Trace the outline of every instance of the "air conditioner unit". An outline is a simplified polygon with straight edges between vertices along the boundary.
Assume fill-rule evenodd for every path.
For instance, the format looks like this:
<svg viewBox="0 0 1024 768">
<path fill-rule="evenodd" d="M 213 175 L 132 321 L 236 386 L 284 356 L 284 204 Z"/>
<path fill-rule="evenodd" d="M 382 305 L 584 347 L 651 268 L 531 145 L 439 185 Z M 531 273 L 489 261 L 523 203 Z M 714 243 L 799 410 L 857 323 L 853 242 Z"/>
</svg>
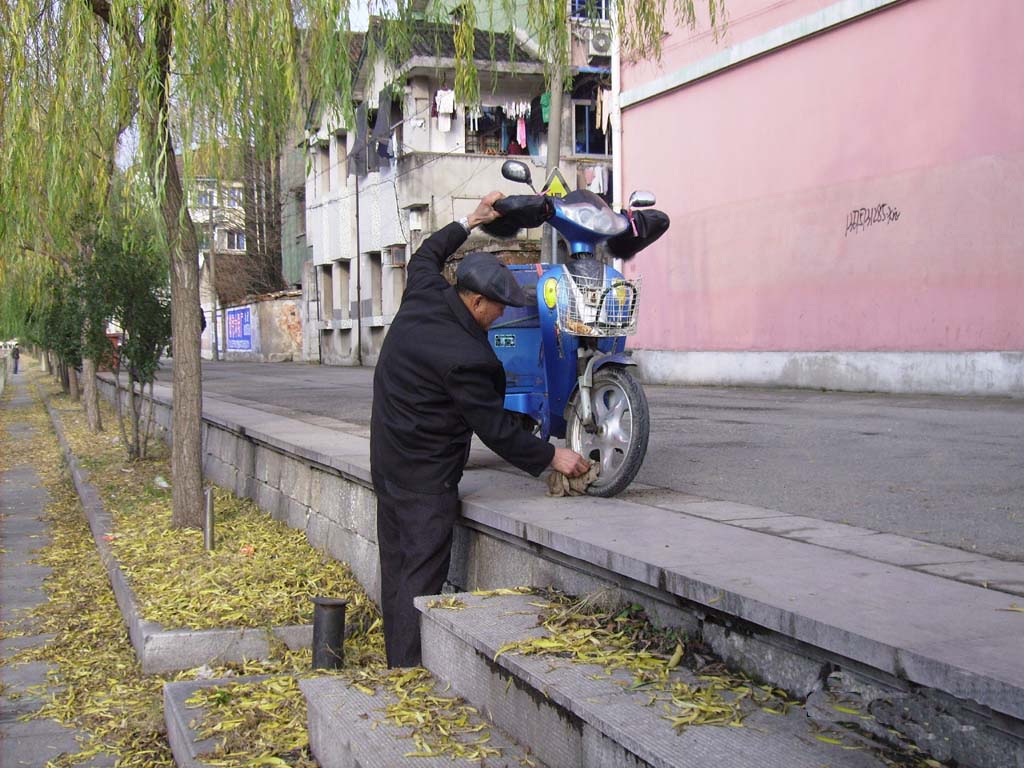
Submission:
<svg viewBox="0 0 1024 768">
<path fill-rule="evenodd" d="M 588 56 L 592 57 L 611 57 L 613 39 L 610 29 L 600 28 L 591 29 L 588 45 Z"/>
</svg>

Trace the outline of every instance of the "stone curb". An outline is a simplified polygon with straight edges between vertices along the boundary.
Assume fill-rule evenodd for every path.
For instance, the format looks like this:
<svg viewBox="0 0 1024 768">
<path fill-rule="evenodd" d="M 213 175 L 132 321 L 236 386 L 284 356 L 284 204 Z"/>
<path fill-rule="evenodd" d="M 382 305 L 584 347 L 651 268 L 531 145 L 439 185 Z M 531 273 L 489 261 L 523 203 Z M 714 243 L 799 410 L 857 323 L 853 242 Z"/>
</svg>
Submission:
<svg viewBox="0 0 1024 768">
<path fill-rule="evenodd" d="M 216 736 L 198 740 L 192 723 L 206 714 L 204 708 L 188 708 L 185 703 L 194 692 L 203 688 L 239 683 L 250 683 L 269 679 L 266 675 L 165 683 L 163 687 L 163 699 L 165 720 L 167 727 L 167 736 L 176 765 L 180 768 L 205 768 L 210 764 L 200 759 L 200 756 L 212 752 L 218 743 Z"/>
<path fill-rule="evenodd" d="M 159 624 L 144 619 L 133 591 L 105 536 L 114 530 L 110 513 L 104 507 L 97 490 L 88 480 L 87 472 L 81 468 L 64 434 L 60 418 L 49 403 L 43 399 L 62 450 L 92 533 L 95 544 L 105 568 L 118 605 L 128 627 L 129 635 L 144 674 L 157 674 L 183 670 L 209 664 L 269 658 L 271 645 L 267 630 L 250 628 L 208 630 L 166 629 Z M 271 629 L 273 636 L 284 642 L 292 650 L 312 646 L 312 625 L 293 625 Z"/>
</svg>

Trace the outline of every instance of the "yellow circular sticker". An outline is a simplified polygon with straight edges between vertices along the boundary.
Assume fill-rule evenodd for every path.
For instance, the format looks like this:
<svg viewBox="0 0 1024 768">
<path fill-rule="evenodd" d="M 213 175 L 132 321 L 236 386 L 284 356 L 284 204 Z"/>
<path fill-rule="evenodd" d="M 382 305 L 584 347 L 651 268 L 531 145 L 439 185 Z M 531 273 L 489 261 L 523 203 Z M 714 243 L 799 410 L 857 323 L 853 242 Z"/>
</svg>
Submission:
<svg viewBox="0 0 1024 768">
<path fill-rule="evenodd" d="M 550 309 L 554 309 L 557 303 L 557 279 L 553 278 L 548 278 L 545 282 L 543 288 L 543 295 L 546 306 Z"/>
</svg>

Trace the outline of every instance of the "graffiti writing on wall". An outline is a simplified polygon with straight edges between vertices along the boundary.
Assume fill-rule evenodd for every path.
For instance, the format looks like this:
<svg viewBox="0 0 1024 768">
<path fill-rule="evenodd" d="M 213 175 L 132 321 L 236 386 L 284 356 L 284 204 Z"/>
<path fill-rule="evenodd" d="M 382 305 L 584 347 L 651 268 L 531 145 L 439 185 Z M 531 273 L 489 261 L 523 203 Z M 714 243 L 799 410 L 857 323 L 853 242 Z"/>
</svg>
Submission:
<svg viewBox="0 0 1024 768">
<path fill-rule="evenodd" d="M 846 236 L 852 233 L 857 233 L 876 224 L 891 223 L 898 221 L 900 217 L 900 213 L 898 209 L 885 203 L 881 203 L 871 208 L 864 207 L 852 210 L 847 216 Z"/>
</svg>

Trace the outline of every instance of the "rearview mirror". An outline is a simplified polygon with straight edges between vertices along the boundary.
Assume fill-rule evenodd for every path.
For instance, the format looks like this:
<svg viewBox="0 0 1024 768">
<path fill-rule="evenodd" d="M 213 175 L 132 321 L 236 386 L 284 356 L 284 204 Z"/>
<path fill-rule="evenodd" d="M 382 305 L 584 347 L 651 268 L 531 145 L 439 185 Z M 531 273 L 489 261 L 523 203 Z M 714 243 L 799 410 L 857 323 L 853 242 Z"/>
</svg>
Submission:
<svg viewBox="0 0 1024 768">
<path fill-rule="evenodd" d="M 503 163 L 501 170 L 502 176 L 511 181 L 528 184 L 532 186 L 532 177 L 529 167 L 521 161 L 513 160 L 508 160 Z"/>
<path fill-rule="evenodd" d="M 653 206 L 656 202 L 655 194 L 648 191 L 636 190 L 630 195 L 628 203 L 629 208 L 640 208 Z"/>
</svg>

